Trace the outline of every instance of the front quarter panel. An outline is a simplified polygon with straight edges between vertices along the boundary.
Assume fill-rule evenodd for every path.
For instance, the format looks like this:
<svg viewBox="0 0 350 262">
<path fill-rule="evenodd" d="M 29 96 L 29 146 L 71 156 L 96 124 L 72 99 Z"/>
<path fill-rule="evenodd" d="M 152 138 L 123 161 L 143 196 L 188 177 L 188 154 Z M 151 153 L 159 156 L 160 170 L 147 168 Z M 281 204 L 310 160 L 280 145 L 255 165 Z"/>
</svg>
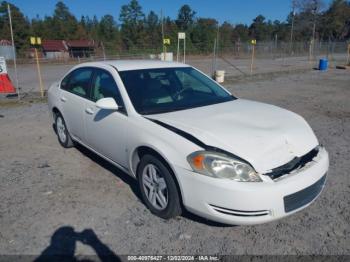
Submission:
<svg viewBox="0 0 350 262">
<path fill-rule="evenodd" d="M 188 140 L 169 130 L 141 116 L 130 117 L 130 128 L 128 131 L 128 139 L 129 167 L 133 176 L 136 176 L 136 170 L 132 163 L 136 150 L 141 146 L 145 146 L 154 150 L 162 156 L 172 168 L 175 166 L 180 166 L 186 169 L 192 169 L 186 159 L 189 154 L 195 151 L 202 149 Z"/>
</svg>

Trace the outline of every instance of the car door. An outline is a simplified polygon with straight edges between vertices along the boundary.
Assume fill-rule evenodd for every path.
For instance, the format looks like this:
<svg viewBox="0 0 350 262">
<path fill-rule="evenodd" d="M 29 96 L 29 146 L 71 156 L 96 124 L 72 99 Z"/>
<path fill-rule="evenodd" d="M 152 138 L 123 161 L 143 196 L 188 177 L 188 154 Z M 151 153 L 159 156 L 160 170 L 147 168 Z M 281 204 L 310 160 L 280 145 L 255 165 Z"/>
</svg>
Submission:
<svg viewBox="0 0 350 262">
<path fill-rule="evenodd" d="M 103 69 L 95 69 L 94 76 L 91 85 L 91 89 L 90 100 L 85 102 L 85 120 L 87 144 L 99 153 L 112 160 L 122 166 L 127 168 L 126 139 L 126 131 L 128 120 L 127 113 L 117 85 L 112 75 L 107 71 Z M 107 97 L 113 97 L 119 107 L 117 111 L 102 109 L 98 108 L 95 102 L 102 98 L 106 98 Z"/>
<path fill-rule="evenodd" d="M 60 99 L 62 104 L 63 112 L 63 116 L 67 125 L 68 130 L 75 140 L 84 142 L 85 138 L 84 121 L 85 100 L 89 98 L 90 90 L 90 86 L 93 74 L 93 68 L 78 68 L 70 73 L 69 75 L 62 80 L 61 84 L 61 88 Z"/>
</svg>

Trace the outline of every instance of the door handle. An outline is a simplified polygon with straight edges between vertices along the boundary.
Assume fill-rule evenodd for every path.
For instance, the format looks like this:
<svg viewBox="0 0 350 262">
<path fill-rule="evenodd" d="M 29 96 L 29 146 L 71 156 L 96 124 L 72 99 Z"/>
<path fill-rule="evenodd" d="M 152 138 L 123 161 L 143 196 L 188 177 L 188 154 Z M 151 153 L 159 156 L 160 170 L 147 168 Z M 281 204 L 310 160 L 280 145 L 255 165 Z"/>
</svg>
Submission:
<svg viewBox="0 0 350 262">
<path fill-rule="evenodd" d="M 68 100 L 66 98 L 62 96 L 61 98 L 60 96 L 60 100 L 63 102 L 66 102 Z"/>
<path fill-rule="evenodd" d="M 86 113 L 91 115 L 95 112 L 90 108 L 86 108 L 85 111 Z"/>
</svg>

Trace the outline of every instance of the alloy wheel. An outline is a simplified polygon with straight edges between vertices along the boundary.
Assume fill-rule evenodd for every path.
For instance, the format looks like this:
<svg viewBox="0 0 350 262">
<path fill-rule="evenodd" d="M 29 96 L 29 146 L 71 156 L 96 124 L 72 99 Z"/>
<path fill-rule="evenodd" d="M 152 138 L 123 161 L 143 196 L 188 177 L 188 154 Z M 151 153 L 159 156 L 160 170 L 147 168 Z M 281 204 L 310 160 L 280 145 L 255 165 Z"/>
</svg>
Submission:
<svg viewBox="0 0 350 262">
<path fill-rule="evenodd" d="M 142 178 L 142 182 L 146 196 L 148 200 L 156 210 L 163 210 L 167 207 L 168 203 L 168 194 L 167 185 L 165 180 L 162 176 L 158 168 L 153 164 L 148 164 L 143 168 Z"/>
<path fill-rule="evenodd" d="M 58 136 L 61 142 L 64 143 L 66 142 L 67 137 L 66 132 L 66 128 L 62 118 L 60 116 L 58 117 L 57 118 L 56 125 Z"/>
</svg>

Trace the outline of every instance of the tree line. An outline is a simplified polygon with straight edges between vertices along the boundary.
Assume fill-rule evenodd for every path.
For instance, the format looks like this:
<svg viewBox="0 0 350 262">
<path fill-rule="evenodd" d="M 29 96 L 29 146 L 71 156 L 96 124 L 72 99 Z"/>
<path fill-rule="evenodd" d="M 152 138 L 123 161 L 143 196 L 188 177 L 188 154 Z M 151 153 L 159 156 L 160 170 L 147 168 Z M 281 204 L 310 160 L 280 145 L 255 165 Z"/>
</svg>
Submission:
<svg viewBox="0 0 350 262">
<path fill-rule="evenodd" d="M 284 21 L 275 20 L 275 21 L 268 20 L 262 15 L 256 16 L 250 25 L 244 24 L 233 24 L 228 22 L 220 23 L 214 18 L 201 17 L 188 5 L 181 6 L 175 19 L 171 19 L 169 16 L 163 17 L 153 11 L 145 14 L 137 0 L 131 0 L 128 4 L 121 6 L 118 22 L 111 14 L 106 14 L 99 19 L 95 16 L 91 17 L 87 16 L 76 17 L 63 2 L 59 1 L 55 6 L 53 15 L 42 17 L 37 16 L 31 19 L 25 16 L 18 7 L 10 3 L 12 15 L 14 35 L 16 47 L 21 54 L 29 47 L 29 36 L 39 36 L 43 39 L 64 39 L 68 40 L 81 39 L 89 39 L 94 40 L 110 54 L 115 54 L 121 51 L 153 50 L 162 48 L 162 34 L 167 38 L 171 38 L 171 48 L 175 49 L 177 42 L 177 32 L 186 32 L 186 39 L 188 48 L 200 52 L 210 52 L 213 48 L 215 38 L 219 36 L 219 47 L 231 46 L 238 43 L 247 43 L 253 38 L 259 42 L 266 41 L 302 41 L 309 41 L 313 39 L 321 41 L 347 41 L 350 37 L 350 1 L 342 0 L 334 0 L 327 6 L 320 0 L 291 0 L 292 9 Z M 2 1 L 0 5 L 0 33 L 1 39 L 10 39 L 9 17 L 7 11 L 8 2 Z"/>
</svg>

